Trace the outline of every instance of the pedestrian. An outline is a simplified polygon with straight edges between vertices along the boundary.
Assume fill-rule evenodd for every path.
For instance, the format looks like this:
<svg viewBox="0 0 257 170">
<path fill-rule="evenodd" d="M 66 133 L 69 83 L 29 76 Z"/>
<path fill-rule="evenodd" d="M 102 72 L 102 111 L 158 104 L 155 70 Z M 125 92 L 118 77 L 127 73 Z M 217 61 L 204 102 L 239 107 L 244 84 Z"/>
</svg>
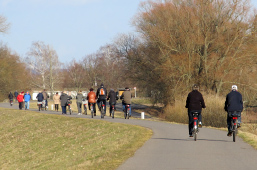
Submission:
<svg viewBox="0 0 257 170">
<path fill-rule="evenodd" d="M 48 108 L 48 101 L 49 95 L 47 93 L 45 88 L 42 93 L 44 98 L 43 103 L 44 101 L 45 106 L 45 110 L 49 109 Z"/>
<path fill-rule="evenodd" d="M 228 132 L 227 136 L 232 136 L 232 126 L 231 124 L 232 114 L 234 114 L 238 115 L 238 128 L 240 128 L 241 124 L 241 113 L 243 110 L 243 101 L 242 96 L 240 92 L 238 92 L 238 87 L 236 85 L 232 85 L 232 90 L 231 92 L 227 94 L 225 104 L 224 110 L 227 112 L 227 122 Z"/>
<path fill-rule="evenodd" d="M 28 91 L 27 91 L 25 95 L 24 96 L 25 106 L 25 110 L 29 110 L 29 106 L 31 98 L 31 96 Z"/>
<path fill-rule="evenodd" d="M 53 97 L 55 107 L 55 111 L 59 112 L 58 111 L 58 110 L 60 102 L 60 96 L 57 91 L 56 93 Z"/>
<path fill-rule="evenodd" d="M 62 114 L 66 114 L 66 108 L 69 97 L 66 93 L 66 91 L 62 92 L 62 93 L 60 97 L 62 110 Z"/>
<path fill-rule="evenodd" d="M 79 91 L 76 97 L 76 101 L 78 110 L 78 115 L 82 115 L 81 111 L 82 112 L 81 110 L 83 109 L 81 109 L 82 105 L 82 101 L 84 98 L 83 93 L 82 95 L 82 91 Z"/>
<path fill-rule="evenodd" d="M 19 109 L 22 110 L 22 108 L 24 100 L 24 96 L 21 91 L 20 93 L 17 97 L 17 101 L 19 102 Z"/>
<path fill-rule="evenodd" d="M 17 96 L 19 95 L 17 91 L 17 89 L 14 93 L 16 103 L 17 101 Z"/>
</svg>

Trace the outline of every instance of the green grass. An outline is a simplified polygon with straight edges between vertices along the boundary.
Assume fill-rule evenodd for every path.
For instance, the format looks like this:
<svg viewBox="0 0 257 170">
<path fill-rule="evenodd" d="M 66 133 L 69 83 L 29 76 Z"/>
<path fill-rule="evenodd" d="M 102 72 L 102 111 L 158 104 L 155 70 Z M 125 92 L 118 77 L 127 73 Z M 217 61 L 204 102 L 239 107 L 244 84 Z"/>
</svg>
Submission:
<svg viewBox="0 0 257 170">
<path fill-rule="evenodd" d="M 29 111 L 8 109 L 0 108 L 0 161 L 1 169 L 86 169 L 91 170 L 102 169 L 115 169 L 127 159 L 132 156 L 137 149 L 143 145 L 145 141 L 151 137 L 152 131 L 142 127 L 123 124 L 106 122 L 106 121 L 68 117 L 56 115 L 50 115 Z"/>
</svg>

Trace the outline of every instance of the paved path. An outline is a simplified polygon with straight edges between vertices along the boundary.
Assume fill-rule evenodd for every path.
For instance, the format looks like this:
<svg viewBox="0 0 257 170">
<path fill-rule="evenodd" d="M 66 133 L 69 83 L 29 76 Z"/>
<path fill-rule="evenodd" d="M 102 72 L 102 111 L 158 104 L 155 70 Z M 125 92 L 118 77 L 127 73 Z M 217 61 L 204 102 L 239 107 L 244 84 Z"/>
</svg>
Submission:
<svg viewBox="0 0 257 170">
<path fill-rule="evenodd" d="M 188 137 L 188 130 L 186 125 L 173 124 L 155 121 L 132 119 L 126 120 L 117 118 L 113 119 L 109 117 L 105 117 L 104 121 L 116 122 L 137 125 L 149 128 L 153 130 L 153 136 L 141 148 L 137 150 L 134 156 L 130 158 L 117 169 L 120 170 L 231 170 L 257 170 L 257 151 L 255 150 L 249 145 L 242 141 L 239 137 L 236 142 L 232 142 L 232 138 L 226 136 L 226 132 L 214 129 L 202 128 L 198 136 L 199 136 L 197 141 L 193 141 L 193 139 Z M 10 107 L 8 103 L 0 103 L 0 107 Z M 68 115 L 66 116 L 77 117 L 90 118 L 90 116 L 79 116 L 75 115 Z M 50 111 L 44 113 L 55 114 L 57 112 Z M 137 116 L 136 113 L 132 113 L 132 117 Z M 100 119 L 100 116 L 97 116 L 93 119 Z M 13 106 L 13 108 L 18 108 L 18 106 Z"/>
</svg>

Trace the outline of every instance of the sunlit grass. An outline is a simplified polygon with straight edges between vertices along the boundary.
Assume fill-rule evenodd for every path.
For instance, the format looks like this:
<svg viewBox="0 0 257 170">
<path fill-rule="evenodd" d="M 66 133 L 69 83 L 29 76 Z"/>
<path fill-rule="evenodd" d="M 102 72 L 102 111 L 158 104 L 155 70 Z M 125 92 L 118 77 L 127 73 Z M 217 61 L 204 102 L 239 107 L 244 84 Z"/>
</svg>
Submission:
<svg viewBox="0 0 257 170">
<path fill-rule="evenodd" d="M 152 134 L 151 131 L 141 127 L 117 123 L 111 123 L 99 120 L 86 119 L 66 117 L 64 116 L 44 114 L 30 111 L 7 109 L 0 108 L 0 163 L 2 169 L 116 169 L 121 163 L 134 154 L 137 149 L 143 145 L 145 141 L 149 139 Z"/>
</svg>

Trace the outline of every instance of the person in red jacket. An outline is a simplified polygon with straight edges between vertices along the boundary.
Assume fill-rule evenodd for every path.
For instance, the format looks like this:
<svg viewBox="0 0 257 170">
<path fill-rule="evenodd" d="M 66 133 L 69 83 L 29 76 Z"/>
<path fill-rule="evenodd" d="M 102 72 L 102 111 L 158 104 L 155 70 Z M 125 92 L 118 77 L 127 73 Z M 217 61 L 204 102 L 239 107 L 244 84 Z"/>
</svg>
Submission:
<svg viewBox="0 0 257 170">
<path fill-rule="evenodd" d="M 19 103 L 19 109 L 22 110 L 22 108 L 24 100 L 24 95 L 21 94 L 23 93 L 19 93 L 18 97 L 17 95 L 17 100 Z"/>
</svg>

